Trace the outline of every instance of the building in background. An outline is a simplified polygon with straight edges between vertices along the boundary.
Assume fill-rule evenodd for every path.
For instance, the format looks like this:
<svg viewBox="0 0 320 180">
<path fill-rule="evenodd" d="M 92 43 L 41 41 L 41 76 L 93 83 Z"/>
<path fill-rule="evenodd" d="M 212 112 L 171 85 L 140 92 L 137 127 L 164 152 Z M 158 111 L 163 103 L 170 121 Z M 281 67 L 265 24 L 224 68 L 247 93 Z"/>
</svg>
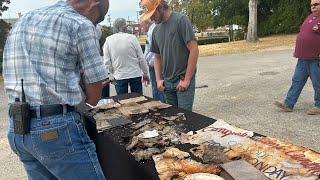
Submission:
<svg viewBox="0 0 320 180">
<path fill-rule="evenodd" d="M 21 13 L 18 13 L 18 18 L 0 18 L 3 20 L 7 23 L 10 24 L 11 27 L 15 24 L 22 15 Z"/>
<path fill-rule="evenodd" d="M 132 34 L 136 35 L 137 36 L 141 35 L 142 30 L 141 32 L 141 30 L 142 28 L 140 24 L 135 23 L 128 25 L 132 27 Z"/>
</svg>

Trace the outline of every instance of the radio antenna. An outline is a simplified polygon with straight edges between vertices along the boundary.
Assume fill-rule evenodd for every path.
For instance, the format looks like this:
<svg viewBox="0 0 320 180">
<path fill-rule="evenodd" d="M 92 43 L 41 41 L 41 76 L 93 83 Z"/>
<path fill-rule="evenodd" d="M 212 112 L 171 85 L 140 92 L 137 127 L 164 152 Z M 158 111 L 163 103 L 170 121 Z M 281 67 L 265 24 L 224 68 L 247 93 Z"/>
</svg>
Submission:
<svg viewBox="0 0 320 180">
<path fill-rule="evenodd" d="M 26 102 L 25 96 L 23 83 L 23 79 L 21 79 L 22 93 L 22 102 Z"/>
</svg>

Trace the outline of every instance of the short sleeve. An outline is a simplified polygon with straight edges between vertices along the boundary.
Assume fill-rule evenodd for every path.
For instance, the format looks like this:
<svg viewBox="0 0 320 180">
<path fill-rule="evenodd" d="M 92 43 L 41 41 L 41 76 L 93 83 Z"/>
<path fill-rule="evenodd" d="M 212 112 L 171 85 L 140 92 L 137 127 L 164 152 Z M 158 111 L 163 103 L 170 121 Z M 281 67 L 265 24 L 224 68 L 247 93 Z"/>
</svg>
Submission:
<svg viewBox="0 0 320 180">
<path fill-rule="evenodd" d="M 83 79 L 85 83 L 92 83 L 100 81 L 107 78 L 107 70 L 104 65 L 103 59 L 100 55 L 100 48 L 98 38 L 96 32 L 96 31 L 93 25 L 83 23 L 78 29 L 77 34 L 77 39 L 76 44 L 79 55 L 79 60 L 80 58 L 81 65 L 84 70 L 84 72 Z"/>
<path fill-rule="evenodd" d="M 160 54 L 159 46 L 158 45 L 157 41 L 158 41 L 156 38 L 155 34 L 157 33 L 157 27 L 155 27 L 152 34 L 152 41 L 150 49 L 150 52 L 157 53 L 155 54 Z"/>
<path fill-rule="evenodd" d="M 191 22 L 190 21 L 188 18 L 189 17 L 183 16 L 180 20 L 178 26 L 178 32 L 180 32 L 180 34 L 185 44 L 186 44 L 191 40 L 196 40 L 195 34 L 194 34 Z"/>
</svg>

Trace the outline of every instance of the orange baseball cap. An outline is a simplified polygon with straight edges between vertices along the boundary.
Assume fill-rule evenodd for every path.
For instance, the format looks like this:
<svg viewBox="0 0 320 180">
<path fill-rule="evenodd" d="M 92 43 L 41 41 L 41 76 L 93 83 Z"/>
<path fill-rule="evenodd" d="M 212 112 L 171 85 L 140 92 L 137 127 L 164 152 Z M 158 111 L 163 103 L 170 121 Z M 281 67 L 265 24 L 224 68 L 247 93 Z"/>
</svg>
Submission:
<svg viewBox="0 0 320 180">
<path fill-rule="evenodd" d="M 144 13 L 140 19 L 140 21 L 144 21 L 148 19 L 152 16 L 159 4 L 160 4 L 161 0 L 143 0 L 140 2 L 140 6 L 144 12 Z"/>
</svg>

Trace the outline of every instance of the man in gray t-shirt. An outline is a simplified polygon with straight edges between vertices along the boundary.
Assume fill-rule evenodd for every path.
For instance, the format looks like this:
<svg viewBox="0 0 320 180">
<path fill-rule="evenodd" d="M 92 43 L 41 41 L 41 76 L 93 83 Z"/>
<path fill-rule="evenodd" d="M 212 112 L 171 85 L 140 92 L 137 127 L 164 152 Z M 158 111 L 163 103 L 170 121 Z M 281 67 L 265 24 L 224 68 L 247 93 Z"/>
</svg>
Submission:
<svg viewBox="0 0 320 180">
<path fill-rule="evenodd" d="M 141 5 L 146 12 L 141 19 L 143 21 L 150 18 L 156 22 L 157 24 L 153 32 L 152 39 L 151 52 L 155 53 L 154 65 L 158 89 L 164 92 L 167 102 L 169 103 L 185 109 L 192 110 L 195 88 L 195 78 L 196 66 L 199 53 L 198 47 L 191 23 L 185 15 L 178 13 L 172 12 L 164 0 L 142 0 Z M 161 74 L 163 75 L 163 79 L 161 79 Z"/>
</svg>

